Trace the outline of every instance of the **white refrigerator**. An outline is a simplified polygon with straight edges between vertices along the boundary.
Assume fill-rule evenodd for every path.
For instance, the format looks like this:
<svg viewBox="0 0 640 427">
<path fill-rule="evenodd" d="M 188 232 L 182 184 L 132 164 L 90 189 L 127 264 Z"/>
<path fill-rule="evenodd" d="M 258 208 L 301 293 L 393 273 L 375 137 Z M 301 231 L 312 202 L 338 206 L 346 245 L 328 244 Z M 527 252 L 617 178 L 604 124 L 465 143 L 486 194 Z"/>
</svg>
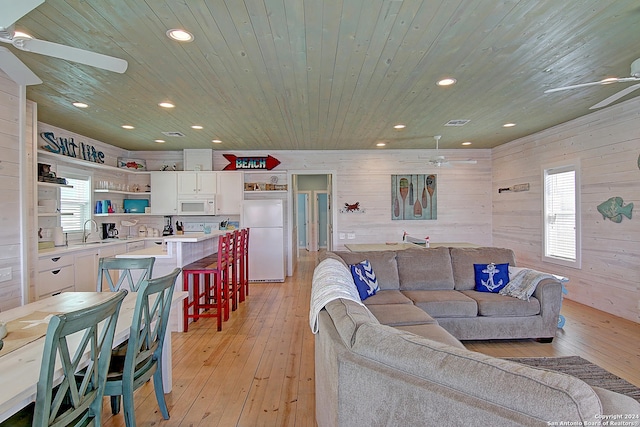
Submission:
<svg viewBox="0 0 640 427">
<path fill-rule="evenodd" d="M 245 228 L 250 228 L 249 237 L 249 280 L 261 282 L 283 282 L 285 278 L 284 224 L 284 213 L 282 200 L 244 200 L 240 225 Z"/>
</svg>

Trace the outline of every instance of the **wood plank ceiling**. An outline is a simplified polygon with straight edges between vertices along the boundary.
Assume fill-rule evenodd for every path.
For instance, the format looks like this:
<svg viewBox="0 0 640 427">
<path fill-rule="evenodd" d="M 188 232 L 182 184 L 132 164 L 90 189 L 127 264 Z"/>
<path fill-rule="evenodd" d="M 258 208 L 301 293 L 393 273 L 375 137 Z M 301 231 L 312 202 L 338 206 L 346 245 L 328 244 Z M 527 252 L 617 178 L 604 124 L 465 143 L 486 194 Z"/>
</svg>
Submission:
<svg viewBox="0 0 640 427">
<path fill-rule="evenodd" d="M 387 142 L 386 148 L 434 148 L 433 135 L 442 134 L 441 148 L 460 148 L 463 141 L 472 141 L 471 148 L 489 148 L 587 114 L 591 106 L 630 84 L 615 84 L 544 94 L 545 89 L 617 76 L 629 77 L 631 62 L 640 56 L 640 6 L 637 0 L 403 0 L 48 0 L 16 22 L 16 28 L 37 38 L 123 58 L 129 62 L 127 73 L 119 74 L 19 50 L 4 44 L 43 80 L 44 84 L 28 87 L 27 97 L 38 103 L 38 120 L 130 150 L 177 150 L 185 148 L 208 148 L 234 150 L 370 149 L 378 142 Z M 164 35 L 170 28 L 184 28 L 195 35 L 193 43 L 177 43 Z M 444 77 L 457 78 L 457 84 L 443 89 L 434 83 Z M 450 127 L 443 124 L 454 119 L 471 120 L 463 127 Z M 157 103 L 168 100 L 177 105 L 172 111 L 159 108 Z M 74 101 L 86 102 L 90 107 L 82 110 L 70 105 Z M 163 136 L 165 131 L 183 132 L 183 138 Z M 391 127 L 399 122 L 408 125 L 402 132 Z M 517 123 L 514 128 L 502 128 L 507 121 Z M 123 123 L 135 126 L 134 130 L 122 130 Z M 190 125 L 203 125 L 203 130 L 192 130 Z M 219 146 L 211 143 L 214 137 L 223 141 Z M 640 90 L 620 100 L 640 95 Z M 152 142 L 164 138 L 164 145 Z"/>
</svg>

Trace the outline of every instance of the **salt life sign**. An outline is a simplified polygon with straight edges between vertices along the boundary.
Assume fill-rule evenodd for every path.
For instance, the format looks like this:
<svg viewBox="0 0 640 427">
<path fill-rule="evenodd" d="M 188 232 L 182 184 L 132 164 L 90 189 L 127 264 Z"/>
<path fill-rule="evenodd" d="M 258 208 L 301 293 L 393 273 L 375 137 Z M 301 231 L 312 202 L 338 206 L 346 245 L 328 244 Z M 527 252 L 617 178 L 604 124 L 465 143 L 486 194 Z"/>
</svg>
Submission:
<svg viewBox="0 0 640 427">
<path fill-rule="evenodd" d="M 103 152 L 98 150 L 93 146 L 82 142 L 76 143 L 73 138 L 56 137 L 53 132 L 41 132 L 40 137 L 47 143 L 41 147 L 41 148 L 52 153 L 85 160 L 91 162 L 103 164 L 105 156 Z"/>
<path fill-rule="evenodd" d="M 279 165 L 281 161 L 269 155 L 265 157 L 239 157 L 229 154 L 222 154 L 230 163 L 222 170 L 270 170 Z"/>
</svg>

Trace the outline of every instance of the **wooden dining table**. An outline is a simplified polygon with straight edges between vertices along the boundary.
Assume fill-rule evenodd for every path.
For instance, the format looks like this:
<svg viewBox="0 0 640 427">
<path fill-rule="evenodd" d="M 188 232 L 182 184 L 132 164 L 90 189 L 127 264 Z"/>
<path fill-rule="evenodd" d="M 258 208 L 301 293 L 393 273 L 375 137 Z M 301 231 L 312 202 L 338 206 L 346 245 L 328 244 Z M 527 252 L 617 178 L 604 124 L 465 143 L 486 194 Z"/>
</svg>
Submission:
<svg viewBox="0 0 640 427">
<path fill-rule="evenodd" d="M 66 292 L 9 310 L 0 312 L 0 322 L 14 325 L 18 323 L 30 326 L 34 335 L 30 336 L 21 332 L 10 333 L 4 338 L 5 346 L 0 352 L 0 423 L 30 403 L 35 401 L 44 345 L 45 327 L 48 315 L 73 311 L 99 303 L 111 296 L 110 292 Z M 163 348 L 163 379 L 165 393 L 169 393 L 172 387 L 171 352 L 171 330 L 175 330 L 175 325 L 180 323 L 182 300 L 188 296 L 186 292 L 175 290 L 172 299 L 171 318 Z M 136 301 L 136 293 L 130 291 L 123 301 L 119 314 L 113 343 L 114 347 L 126 341 L 129 337 Z M 58 363 L 54 379 L 62 377 L 61 367 Z M 14 334 L 18 337 L 20 343 L 12 345 L 11 339 Z M 88 352 L 84 357 L 89 360 Z"/>
</svg>

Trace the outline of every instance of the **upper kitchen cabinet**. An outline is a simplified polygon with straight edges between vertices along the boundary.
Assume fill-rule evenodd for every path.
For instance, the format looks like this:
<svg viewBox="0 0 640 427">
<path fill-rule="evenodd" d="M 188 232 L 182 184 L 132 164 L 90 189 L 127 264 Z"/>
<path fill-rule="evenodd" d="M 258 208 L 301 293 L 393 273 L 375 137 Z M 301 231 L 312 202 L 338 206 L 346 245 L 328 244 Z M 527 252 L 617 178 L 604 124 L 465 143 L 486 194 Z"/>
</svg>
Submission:
<svg viewBox="0 0 640 427">
<path fill-rule="evenodd" d="M 178 174 L 178 190 L 177 192 L 180 199 L 214 199 L 217 189 L 217 173 L 210 171 L 185 171 Z"/>
<path fill-rule="evenodd" d="M 160 172 L 151 172 L 151 213 L 159 215 L 177 215 L 177 209 L 178 176 L 184 172 L 162 171 Z"/>
<path fill-rule="evenodd" d="M 225 171 L 221 172 L 217 172 L 216 214 L 221 215 L 239 215 L 241 212 L 241 207 L 243 199 L 243 186 L 244 176 L 243 172 L 237 171 Z"/>
</svg>

